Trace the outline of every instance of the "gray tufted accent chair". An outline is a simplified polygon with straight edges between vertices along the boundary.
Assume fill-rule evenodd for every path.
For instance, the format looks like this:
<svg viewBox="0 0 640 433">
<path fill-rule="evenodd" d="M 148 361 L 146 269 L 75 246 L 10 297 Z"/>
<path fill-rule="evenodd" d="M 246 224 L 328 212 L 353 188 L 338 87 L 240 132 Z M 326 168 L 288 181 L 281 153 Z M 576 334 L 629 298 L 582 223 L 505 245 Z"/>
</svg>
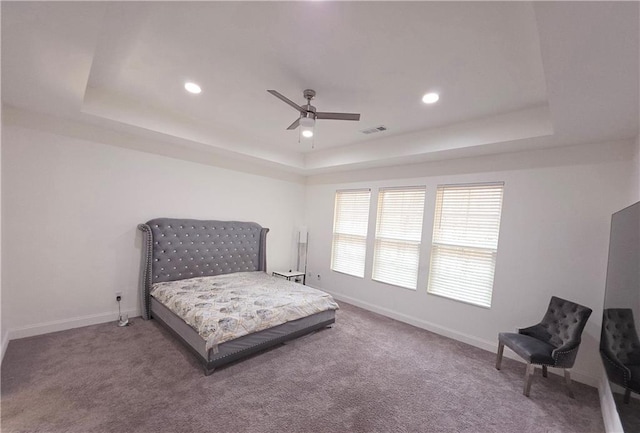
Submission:
<svg viewBox="0 0 640 433">
<path fill-rule="evenodd" d="M 609 379 L 613 382 L 625 388 L 624 404 L 629 402 L 631 392 L 640 393 L 640 342 L 636 329 L 632 310 L 627 308 L 604 309 L 600 347 L 600 351 L 604 366 Z"/>
<path fill-rule="evenodd" d="M 581 335 L 592 310 L 581 305 L 553 296 L 546 313 L 540 323 L 526 328 L 519 329 L 517 333 L 500 333 L 496 365 L 496 369 L 500 370 L 505 345 L 527 361 L 524 389 L 523 394 L 528 397 L 530 392 L 531 384 L 536 365 L 542 366 L 543 377 L 547 377 L 547 367 L 563 368 L 568 395 L 574 398 L 571 388 L 570 369 L 575 361 L 581 340 Z"/>
</svg>

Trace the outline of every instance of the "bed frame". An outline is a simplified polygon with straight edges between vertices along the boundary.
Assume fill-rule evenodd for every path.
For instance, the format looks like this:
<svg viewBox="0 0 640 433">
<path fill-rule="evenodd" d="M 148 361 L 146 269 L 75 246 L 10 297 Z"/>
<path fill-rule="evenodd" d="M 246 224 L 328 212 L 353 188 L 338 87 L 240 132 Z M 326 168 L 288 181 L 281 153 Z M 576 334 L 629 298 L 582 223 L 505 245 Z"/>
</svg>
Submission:
<svg viewBox="0 0 640 433">
<path fill-rule="evenodd" d="M 204 276 L 211 276 L 239 272 L 266 271 L 266 236 L 269 230 L 251 222 L 158 218 L 137 226 L 143 233 L 142 257 L 140 287 L 142 317 L 147 320 L 153 318 L 165 327 L 189 348 L 202 364 L 206 375 L 210 375 L 218 367 L 319 329 L 329 326 L 335 322 L 335 311 L 331 310 L 319 313 L 225 342 L 212 349 L 206 350 L 206 341 L 181 318 L 150 296 L 151 285 L 158 282 L 172 281 Z"/>
</svg>

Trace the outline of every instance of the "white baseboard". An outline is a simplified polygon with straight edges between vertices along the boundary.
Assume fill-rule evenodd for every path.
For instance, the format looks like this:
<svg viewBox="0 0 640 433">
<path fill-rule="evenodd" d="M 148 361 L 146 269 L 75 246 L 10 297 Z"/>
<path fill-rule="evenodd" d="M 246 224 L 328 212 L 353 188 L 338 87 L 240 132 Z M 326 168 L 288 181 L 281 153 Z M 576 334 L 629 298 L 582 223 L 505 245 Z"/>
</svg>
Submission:
<svg viewBox="0 0 640 433">
<path fill-rule="evenodd" d="M 317 288 L 331 294 L 335 298 L 365 309 L 394 319 L 435 333 L 491 352 L 496 352 L 497 348 L 497 341 L 489 341 L 448 328 L 383 307 L 330 291 L 325 288 Z M 571 375 L 573 380 L 595 387 L 599 386 L 598 379 L 571 369 Z M 523 363 L 521 358 L 506 347 L 503 356 Z M 553 368 L 548 371 L 552 373 Z"/>
<path fill-rule="evenodd" d="M 606 433 L 623 433 L 623 429 L 619 415 L 617 411 L 611 388 L 604 367 L 602 367 L 601 375 L 598 386 L 599 395 L 602 415 Z"/>
<path fill-rule="evenodd" d="M 59 320 L 10 329 L 8 331 L 8 340 L 12 340 L 60 331 L 102 323 L 116 321 L 118 317 L 118 311 L 105 313 L 77 317 L 69 319 Z M 130 318 L 141 315 L 139 311 L 134 309 L 121 312 L 128 314 Z M 4 339 L 3 341 L 3 350 L 4 348 Z"/>
<path fill-rule="evenodd" d="M 0 358 L 0 364 L 1 364 L 5 354 L 10 339 L 9 338 L 9 332 L 5 331 L 2 335 L 1 342 L 1 346 L 0 351 L 1 349 Z"/>
</svg>

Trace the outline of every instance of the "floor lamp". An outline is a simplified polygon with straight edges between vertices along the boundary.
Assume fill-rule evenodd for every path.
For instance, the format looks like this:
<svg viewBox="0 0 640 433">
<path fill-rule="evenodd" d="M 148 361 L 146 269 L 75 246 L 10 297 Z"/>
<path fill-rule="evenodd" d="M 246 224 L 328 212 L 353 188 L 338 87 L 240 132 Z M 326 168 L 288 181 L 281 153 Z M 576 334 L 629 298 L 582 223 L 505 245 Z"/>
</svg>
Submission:
<svg viewBox="0 0 640 433">
<path fill-rule="evenodd" d="M 306 273 L 307 269 L 307 263 L 308 241 L 308 231 L 306 226 L 304 226 L 299 229 L 298 244 L 297 271 Z M 302 265 L 304 265 L 304 269 L 301 269 Z"/>
</svg>

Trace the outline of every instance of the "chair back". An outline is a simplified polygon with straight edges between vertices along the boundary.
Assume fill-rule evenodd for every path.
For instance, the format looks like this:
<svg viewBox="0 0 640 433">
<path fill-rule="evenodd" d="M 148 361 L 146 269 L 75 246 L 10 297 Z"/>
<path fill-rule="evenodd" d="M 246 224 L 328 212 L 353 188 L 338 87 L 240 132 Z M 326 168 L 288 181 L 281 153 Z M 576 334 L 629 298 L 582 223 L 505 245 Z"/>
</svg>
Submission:
<svg viewBox="0 0 640 433">
<path fill-rule="evenodd" d="M 635 326 L 633 314 L 632 310 L 627 308 L 613 308 L 604 310 L 600 348 L 610 355 L 615 356 L 618 361 L 625 365 L 640 365 L 640 341 Z"/>
<path fill-rule="evenodd" d="M 576 303 L 553 296 L 550 301 L 548 309 L 543 318 L 540 324 L 546 331 L 543 335 L 536 335 L 537 338 L 550 344 L 557 348 L 571 343 L 578 344 L 581 340 L 581 335 L 589 317 L 591 316 L 592 310 Z"/>
</svg>

